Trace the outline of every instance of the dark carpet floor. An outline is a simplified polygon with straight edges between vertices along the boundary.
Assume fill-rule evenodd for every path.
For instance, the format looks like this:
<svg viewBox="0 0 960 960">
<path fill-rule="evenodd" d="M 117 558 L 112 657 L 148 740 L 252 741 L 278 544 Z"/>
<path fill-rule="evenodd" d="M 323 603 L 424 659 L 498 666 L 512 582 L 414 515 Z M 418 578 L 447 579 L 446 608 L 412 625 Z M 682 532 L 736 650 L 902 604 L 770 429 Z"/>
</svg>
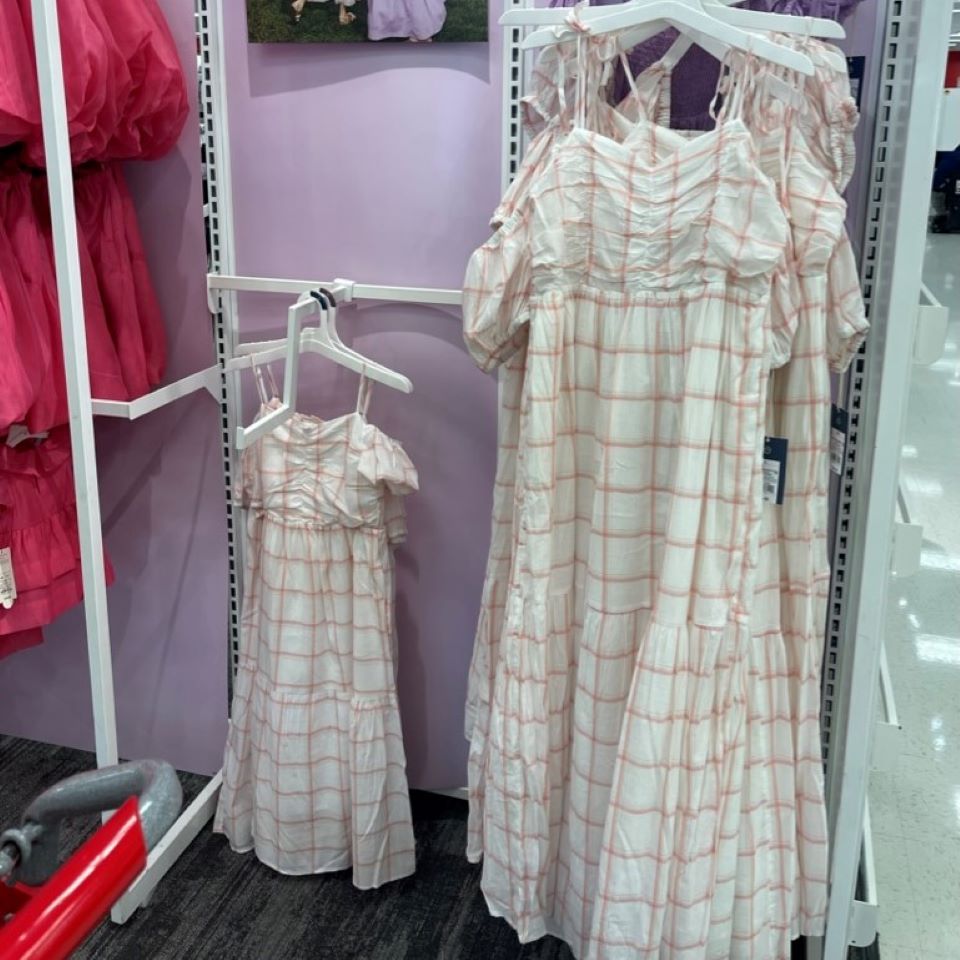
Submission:
<svg viewBox="0 0 960 960">
<path fill-rule="evenodd" d="M 282 877 L 260 864 L 252 854 L 236 856 L 223 838 L 205 829 L 160 884 L 149 904 L 121 928 L 106 921 L 74 956 L 99 960 L 393 960 L 573 960 L 567 946 L 550 937 L 521 947 L 507 923 L 490 917 L 479 889 L 479 869 L 465 860 L 466 803 L 414 791 L 413 803 L 418 859 L 416 875 L 376 891 L 360 892 L 351 885 L 349 872 L 304 878 Z M 91 754 L 0 735 L 0 830 L 15 824 L 32 798 L 59 779 L 94 766 Z M 97 826 L 89 820 L 72 824 L 65 834 L 65 846 L 74 847 Z M 204 778 L 187 774 L 180 776 L 187 802 L 203 788 Z"/>
</svg>

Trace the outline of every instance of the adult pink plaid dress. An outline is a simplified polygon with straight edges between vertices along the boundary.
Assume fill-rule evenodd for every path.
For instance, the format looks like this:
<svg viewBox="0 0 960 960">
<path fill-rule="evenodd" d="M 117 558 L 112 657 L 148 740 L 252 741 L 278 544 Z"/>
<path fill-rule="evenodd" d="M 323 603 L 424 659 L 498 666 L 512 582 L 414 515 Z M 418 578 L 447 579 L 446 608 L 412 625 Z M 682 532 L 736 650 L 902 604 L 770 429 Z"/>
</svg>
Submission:
<svg viewBox="0 0 960 960">
<path fill-rule="evenodd" d="M 780 200 L 791 222 L 791 249 L 779 275 L 795 302 L 772 298 L 767 346 L 769 366 L 781 365 L 795 349 L 793 361 L 775 374 L 774 390 L 767 404 L 768 432 L 791 438 L 787 502 L 782 508 L 755 503 L 751 526 L 761 519 L 762 547 L 754 540 L 748 557 L 748 593 L 757 588 L 748 660 L 746 750 L 735 896 L 731 909 L 728 892 L 717 895 L 708 941 L 697 956 L 744 958 L 788 958 L 790 937 L 821 933 L 826 901 L 826 837 L 819 744 L 818 702 L 823 609 L 812 597 L 823 592 L 826 572 L 826 423 L 830 397 L 826 355 L 835 369 L 845 366 L 866 330 L 853 257 L 842 229 L 843 204 L 830 182 L 842 190 L 853 164 L 852 133 L 856 117 L 846 78 L 833 74 L 817 41 L 804 41 L 819 70 L 807 87 L 810 108 L 793 121 L 803 133 L 786 153 L 780 149 L 792 118 L 768 116 L 769 98 L 755 97 L 747 118 L 759 138 L 762 168 L 780 184 Z M 468 693 L 467 736 L 470 741 L 471 819 L 467 854 L 474 860 L 482 856 L 486 758 L 492 693 L 518 519 L 514 491 L 525 364 L 523 347 L 508 360 L 501 375 L 500 451 L 495 489 L 491 551 Z M 494 216 L 495 226 L 516 210 L 551 159 L 550 152 L 570 124 L 562 111 L 530 147 L 524 165 Z M 657 63 L 638 79 L 619 113 L 654 118 L 669 115 L 670 69 Z M 556 91 L 562 84 L 570 91 L 571 72 L 555 56 L 535 72 L 536 92 L 531 99 L 538 123 L 563 104 Z M 644 133 L 656 138 L 660 129 L 647 124 L 638 135 L 601 102 L 590 115 L 595 127 L 640 147 Z M 676 956 L 665 942 L 660 956 Z"/>
<path fill-rule="evenodd" d="M 750 134 L 734 118 L 692 142 L 658 128 L 650 153 L 578 127 L 554 147 L 554 157 L 521 206 L 471 261 L 465 286 L 465 329 L 468 345 L 481 366 L 489 370 L 527 344 L 517 472 L 518 527 L 490 708 L 490 731 L 483 775 L 483 889 L 492 912 L 509 918 L 523 941 L 556 931 L 583 957 L 658 957 L 665 942 L 679 955 L 702 956 L 722 876 L 732 897 L 744 746 L 744 689 L 749 627 L 742 599 L 747 551 L 759 528 L 748 528 L 762 434 L 765 331 L 772 276 L 786 249 L 787 227 L 773 184 L 760 172 Z"/>
</svg>

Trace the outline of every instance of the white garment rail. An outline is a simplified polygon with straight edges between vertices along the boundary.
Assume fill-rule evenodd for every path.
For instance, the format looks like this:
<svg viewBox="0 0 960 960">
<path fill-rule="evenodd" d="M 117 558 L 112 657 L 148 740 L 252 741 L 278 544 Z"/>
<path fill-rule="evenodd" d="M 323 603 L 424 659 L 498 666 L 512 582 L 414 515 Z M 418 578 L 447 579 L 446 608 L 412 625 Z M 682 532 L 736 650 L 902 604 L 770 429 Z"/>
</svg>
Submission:
<svg viewBox="0 0 960 960">
<path fill-rule="evenodd" d="M 844 464 L 844 483 L 853 489 L 838 518 L 842 552 L 846 555 L 844 604 L 837 604 L 836 581 L 832 586 L 830 621 L 838 621 L 842 643 L 829 653 L 825 667 L 825 699 L 833 699 L 827 770 L 828 810 L 832 844 L 830 900 L 825 938 L 811 956 L 842 960 L 849 945 L 867 946 L 876 938 L 878 907 L 873 891 L 872 845 L 866 799 L 873 746 L 895 516 L 901 444 L 914 354 L 915 319 L 920 298 L 931 172 L 935 156 L 937 115 L 923 106 L 936 101 L 942 90 L 950 22 L 950 4 L 893 4 L 889 6 L 885 42 L 876 55 L 884 58 L 881 97 L 870 178 L 870 192 L 883 200 L 868 216 L 862 276 L 870 307 L 871 332 L 862 369 L 855 373 L 857 396 L 849 408 L 858 417 L 857 457 Z M 859 876 L 864 880 L 865 900 L 855 899 Z"/>
<path fill-rule="evenodd" d="M 364 300 L 444 305 L 461 305 L 463 291 L 456 289 L 361 284 L 341 278 L 332 281 L 270 278 L 209 273 L 207 277 L 208 300 L 211 311 L 215 312 L 220 309 L 216 291 L 240 291 L 297 295 L 321 288 L 333 289 L 341 302 Z"/>
<path fill-rule="evenodd" d="M 156 389 L 132 401 L 92 400 L 92 411 L 96 415 L 135 420 L 175 401 L 198 391 L 205 390 L 215 399 L 220 400 L 221 372 L 219 365 L 213 365 L 205 369 L 174 382 Z"/>
</svg>

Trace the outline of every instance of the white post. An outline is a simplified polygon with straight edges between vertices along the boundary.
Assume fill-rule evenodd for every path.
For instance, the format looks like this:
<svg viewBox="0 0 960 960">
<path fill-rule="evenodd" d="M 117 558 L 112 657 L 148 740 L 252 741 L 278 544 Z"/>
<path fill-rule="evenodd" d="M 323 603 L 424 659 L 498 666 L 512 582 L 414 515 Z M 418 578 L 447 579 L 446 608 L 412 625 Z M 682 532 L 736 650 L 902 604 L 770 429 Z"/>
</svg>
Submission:
<svg viewBox="0 0 960 960">
<path fill-rule="evenodd" d="M 58 19 L 56 0 L 32 0 L 34 34 L 58 293 L 68 399 L 84 596 L 85 619 L 98 766 L 112 765 L 118 761 L 115 708 L 98 485 L 73 186 Z"/>
<path fill-rule="evenodd" d="M 844 665 L 842 723 L 831 749 L 830 805 L 832 837 L 830 901 L 823 950 L 824 960 L 844 960 L 847 956 L 855 911 L 854 896 L 861 859 L 865 807 L 873 741 L 899 474 L 900 452 L 913 360 L 914 326 L 920 294 L 931 172 L 935 154 L 937 113 L 927 107 L 940 101 L 950 28 L 950 4 L 902 5 L 904 23 L 897 43 L 910 44 L 905 58 L 912 75 L 904 79 L 903 102 L 896 104 L 896 142 L 887 146 L 894 159 L 888 173 L 886 208 L 881 229 L 881 259 L 876 282 L 874 325 L 868 344 L 868 374 L 871 435 L 865 476 L 857 475 L 858 501 L 864 514 L 856 529 L 853 548 L 859 560 L 858 579 L 843 644 L 850 644 L 850 658 Z"/>
<path fill-rule="evenodd" d="M 523 88 L 523 54 L 519 46 L 524 28 L 505 25 L 502 29 L 502 103 L 501 192 L 505 191 L 513 179 L 521 158 L 521 152 L 523 132 L 520 110 L 520 98 Z M 503 11 L 525 6 L 525 0 L 503 0 Z"/>
</svg>

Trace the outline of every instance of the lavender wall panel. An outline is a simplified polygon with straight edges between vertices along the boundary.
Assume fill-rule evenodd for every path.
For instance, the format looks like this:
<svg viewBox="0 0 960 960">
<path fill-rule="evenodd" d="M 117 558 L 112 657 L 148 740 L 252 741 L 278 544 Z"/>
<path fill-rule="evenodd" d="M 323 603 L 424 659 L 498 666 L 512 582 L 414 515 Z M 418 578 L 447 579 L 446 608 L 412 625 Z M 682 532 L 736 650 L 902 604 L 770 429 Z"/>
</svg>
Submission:
<svg viewBox="0 0 960 960">
<path fill-rule="evenodd" d="M 498 196 L 500 143 L 500 67 L 498 43 L 460 46 L 393 44 L 367 47 L 247 45 L 243 4 L 227 4 L 226 45 L 238 271 L 262 276 L 345 277 L 368 283 L 460 287 L 468 255 L 488 235 L 487 220 Z M 414 382 L 415 394 L 405 398 L 379 386 L 374 393 L 370 419 L 403 443 L 420 471 L 421 492 L 408 499 L 410 539 L 398 552 L 399 690 L 411 785 L 446 788 L 466 783 L 463 704 L 489 535 L 491 492 L 495 461 L 496 381 L 478 372 L 462 345 L 459 312 L 381 304 L 341 312 L 340 333 L 359 350 L 406 373 Z M 355 404 L 357 378 L 318 358 L 307 358 L 301 373 L 300 408 L 321 416 L 335 416 Z M 286 317 L 282 299 L 246 297 L 241 300 L 243 336 L 280 331 Z"/>
</svg>

